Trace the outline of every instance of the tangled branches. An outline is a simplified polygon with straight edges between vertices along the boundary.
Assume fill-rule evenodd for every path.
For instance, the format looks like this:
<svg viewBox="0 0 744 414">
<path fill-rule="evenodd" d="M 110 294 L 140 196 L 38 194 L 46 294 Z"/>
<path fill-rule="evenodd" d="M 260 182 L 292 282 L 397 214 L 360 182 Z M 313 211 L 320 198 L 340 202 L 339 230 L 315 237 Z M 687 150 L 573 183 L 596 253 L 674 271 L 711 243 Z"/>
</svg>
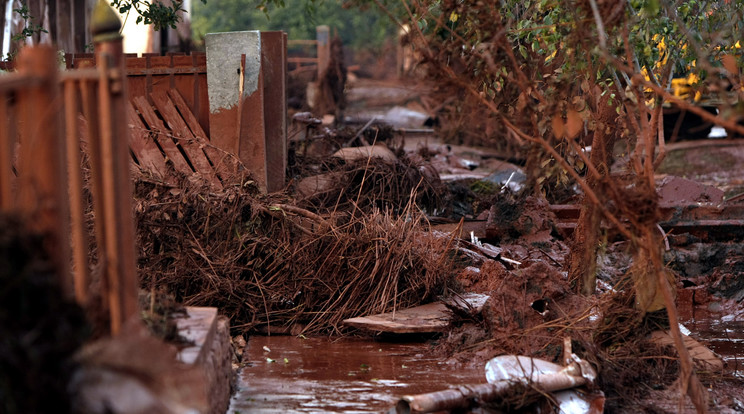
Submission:
<svg viewBox="0 0 744 414">
<path fill-rule="evenodd" d="M 452 284 L 453 264 L 449 241 L 421 231 L 420 216 L 410 203 L 402 215 L 395 217 L 377 210 L 367 214 L 342 220 L 330 215 L 322 216 L 303 209 L 282 204 L 285 200 L 258 198 L 241 187 L 232 187 L 219 194 L 204 193 L 192 188 L 170 190 L 147 184 L 139 186 L 137 207 L 139 244 L 142 248 L 140 265 L 144 288 L 169 290 L 187 305 L 217 306 L 232 319 L 232 327 L 246 331 L 253 329 L 290 330 L 308 333 L 339 331 L 342 319 L 372 312 L 383 312 L 420 303 L 443 294 Z"/>
</svg>

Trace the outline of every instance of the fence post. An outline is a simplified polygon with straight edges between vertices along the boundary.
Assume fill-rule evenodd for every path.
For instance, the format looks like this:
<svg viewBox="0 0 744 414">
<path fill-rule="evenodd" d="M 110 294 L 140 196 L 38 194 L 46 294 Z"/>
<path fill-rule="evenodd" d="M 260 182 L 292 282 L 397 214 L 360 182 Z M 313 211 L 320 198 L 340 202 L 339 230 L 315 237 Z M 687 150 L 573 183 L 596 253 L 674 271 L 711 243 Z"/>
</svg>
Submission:
<svg viewBox="0 0 744 414">
<path fill-rule="evenodd" d="M 328 66 L 330 58 L 330 31 L 329 26 L 326 25 L 316 26 L 317 52 L 317 57 L 318 61 L 317 70 L 317 80 L 319 82 Z"/>
<path fill-rule="evenodd" d="M 44 246 L 55 266 L 59 277 L 62 291 L 66 298 L 73 299 L 73 294 L 70 268 L 69 223 L 65 155 L 65 144 L 60 121 L 61 105 L 57 67 L 57 55 L 55 50 L 48 46 L 25 47 L 19 54 L 17 64 L 18 72 L 31 77 L 30 83 L 18 93 L 18 116 L 20 127 L 16 208 L 23 216 L 29 229 L 44 235 Z"/>
<path fill-rule="evenodd" d="M 260 181 L 264 181 L 267 192 L 281 191 L 284 187 L 286 179 L 287 157 L 288 152 L 287 143 L 287 47 L 286 33 L 279 31 L 266 31 L 260 33 L 261 39 L 261 69 L 264 90 L 263 97 L 264 129 L 265 175 Z"/>
<path fill-rule="evenodd" d="M 278 31 L 259 32 L 255 31 L 207 34 L 206 40 L 207 50 L 208 84 L 210 107 L 210 132 L 212 141 L 216 146 L 237 156 L 249 171 L 263 191 L 278 191 L 284 187 L 287 158 L 286 129 L 286 44 L 285 33 Z"/>
<path fill-rule="evenodd" d="M 100 170 L 93 173 L 101 175 L 102 193 L 102 206 L 95 206 L 98 226 L 103 225 L 105 244 L 102 249 L 107 289 L 108 302 L 111 315 L 111 335 L 118 334 L 125 322 L 137 323 L 138 311 L 138 283 L 135 253 L 134 226 L 132 214 L 132 191 L 129 167 L 129 155 L 125 105 L 126 89 L 122 37 L 119 33 L 121 22 L 105 0 L 99 0 L 93 12 L 91 26 L 99 75 L 99 112 L 100 132 L 98 137 L 90 137 L 91 140 L 98 138 L 100 160 L 91 164 L 100 166 Z"/>
<path fill-rule="evenodd" d="M 14 141 L 10 138 L 14 136 L 9 132 L 10 126 L 10 122 L 8 122 L 9 114 L 9 106 L 7 103 L 8 98 L 4 93 L 0 92 L 0 121 L 8 127 L 0 128 L 0 211 L 12 209 L 14 204 L 13 197 L 12 184 L 14 179 L 12 170 Z"/>
</svg>

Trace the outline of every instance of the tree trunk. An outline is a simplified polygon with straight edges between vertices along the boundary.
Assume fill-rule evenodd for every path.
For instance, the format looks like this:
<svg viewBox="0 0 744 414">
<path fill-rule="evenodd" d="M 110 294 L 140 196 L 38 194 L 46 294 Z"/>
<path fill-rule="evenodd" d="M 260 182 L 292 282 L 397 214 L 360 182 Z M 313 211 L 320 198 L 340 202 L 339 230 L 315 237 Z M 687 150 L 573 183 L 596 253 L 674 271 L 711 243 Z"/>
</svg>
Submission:
<svg viewBox="0 0 744 414">
<path fill-rule="evenodd" d="M 570 254 L 568 260 L 568 273 L 569 281 L 575 286 L 575 290 L 587 296 L 592 294 L 595 290 L 596 284 L 596 257 L 601 228 L 600 228 L 602 212 L 595 205 L 585 198 L 583 201 L 577 226 L 574 230 Z M 586 183 L 601 197 L 599 183 L 609 175 L 612 158 L 612 151 L 617 137 L 616 122 L 617 113 L 615 103 L 610 104 L 609 97 L 605 96 L 599 100 L 597 111 L 597 121 L 592 142 L 592 148 L 590 160 L 599 173 L 600 177 L 589 175 Z"/>
</svg>

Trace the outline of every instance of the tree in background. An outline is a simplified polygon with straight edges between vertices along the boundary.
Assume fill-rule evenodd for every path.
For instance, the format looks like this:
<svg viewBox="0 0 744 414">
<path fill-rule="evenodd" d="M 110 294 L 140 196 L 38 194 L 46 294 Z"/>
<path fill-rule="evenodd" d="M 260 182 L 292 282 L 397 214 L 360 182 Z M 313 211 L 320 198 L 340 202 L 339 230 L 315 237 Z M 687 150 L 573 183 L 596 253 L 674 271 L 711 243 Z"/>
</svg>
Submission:
<svg viewBox="0 0 744 414">
<path fill-rule="evenodd" d="M 193 38 L 198 42 L 207 33 L 214 32 L 252 30 L 282 30 L 288 33 L 289 39 L 315 39 L 317 25 L 327 25 L 342 39 L 344 46 L 354 51 L 365 49 L 380 50 L 387 39 L 395 37 L 396 29 L 394 23 L 377 8 L 346 8 L 342 2 L 332 1 L 287 0 L 264 1 L 256 6 L 239 0 L 220 0 L 219 5 L 211 3 L 206 4 L 194 3 L 192 21 Z"/>
<path fill-rule="evenodd" d="M 468 133 L 481 137 L 478 144 L 525 149 L 528 153 L 527 171 L 534 191 L 543 191 L 551 180 L 566 181 L 569 177 L 581 188 L 584 198 L 580 221 L 576 230 L 568 265 L 569 277 L 578 293 L 594 294 L 597 251 L 601 221 L 613 227 L 628 240 L 635 259 L 628 275 L 637 310 L 643 315 L 665 308 L 680 357 L 680 387 L 702 413 L 706 410 L 706 391 L 697 378 L 678 328 L 674 296 L 673 276 L 662 261 L 663 235 L 656 224 L 660 218 L 653 173 L 664 158 L 664 106 L 674 105 L 736 133 L 744 133 L 740 124 L 742 95 L 738 41 L 742 38 L 744 1 L 738 0 L 701 1 L 695 0 L 502 0 L 498 2 L 472 2 L 457 0 L 422 0 L 402 3 L 407 15 L 397 23 L 409 26 L 428 76 L 440 86 L 444 116 L 450 121 L 459 121 L 459 138 Z M 719 114 L 704 110 L 691 99 L 672 93 L 672 79 L 687 78 L 688 95 L 712 95 L 719 104 Z M 615 141 L 625 144 L 623 176 L 609 175 Z M 581 148 L 591 141 L 591 156 Z M 384 9 L 382 0 L 371 0 Z M 458 130 L 450 135 L 457 140 Z"/>
</svg>

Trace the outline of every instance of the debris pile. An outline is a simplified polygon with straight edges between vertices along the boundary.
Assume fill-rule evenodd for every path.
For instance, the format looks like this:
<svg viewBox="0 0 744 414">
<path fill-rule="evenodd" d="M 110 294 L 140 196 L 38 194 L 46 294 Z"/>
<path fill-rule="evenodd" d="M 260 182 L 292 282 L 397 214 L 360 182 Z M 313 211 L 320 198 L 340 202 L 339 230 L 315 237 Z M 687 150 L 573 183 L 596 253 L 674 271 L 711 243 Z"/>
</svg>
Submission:
<svg viewBox="0 0 744 414">
<path fill-rule="evenodd" d="M 322 215 L 291 204 L 285 196 L 260 197 L 247 185 L 236 185 L 218 193 L 211 193 L 186 185 L 181 188 L 171 188 L 141 181 L 137 187 L 136 210 L 143 287 L 174 292 L 185 305 L 214 305 L 231 318 L 234 330 L 308 333 L 338 331 L 340 320 L 367 312 L 379 312 L 406 307 L 431 300 L 453 288 L 452 275 L 457 264 L 450 248 L 452 240 L 424 232 L 420 213 L 411 202 L 397 215 L 376 209 L 366 214 L 357 214 L 351 211 Z"/>
</svg>

